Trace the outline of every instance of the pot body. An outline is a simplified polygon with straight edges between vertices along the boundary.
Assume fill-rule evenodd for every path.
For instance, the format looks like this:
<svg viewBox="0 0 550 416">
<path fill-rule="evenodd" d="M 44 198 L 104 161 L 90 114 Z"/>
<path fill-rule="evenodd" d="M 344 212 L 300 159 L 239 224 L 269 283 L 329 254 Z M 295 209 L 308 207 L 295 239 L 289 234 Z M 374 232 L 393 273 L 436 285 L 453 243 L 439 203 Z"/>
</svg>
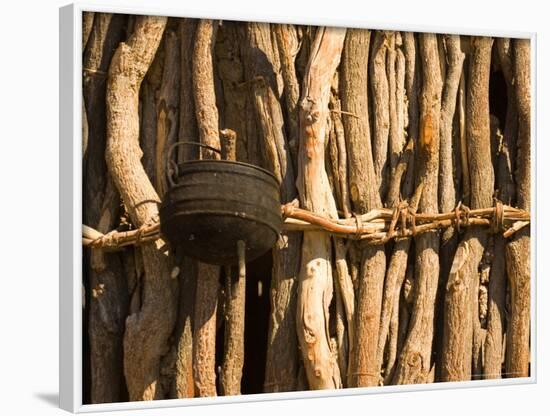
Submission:
<svg viewBox="0 0 550 416">
<path fill-rule="evenodd" d="M 160 208 L 161 232 L 172 246 L 180 246 L 186 255 L 210 264 L 233 265 L 238 263 L 237 250 L 237 241 L 242 240 L 246 246 L 246 261 L 253 260 L 273 247 L 282 228 L 282 218 L 278 182 L 271 173 L 256 166 L 240 162 L 213 160 L 201 160 L 183 163 L 178 166 L 177 178 L 174 184 L 165 194 Z"/>
</svg>

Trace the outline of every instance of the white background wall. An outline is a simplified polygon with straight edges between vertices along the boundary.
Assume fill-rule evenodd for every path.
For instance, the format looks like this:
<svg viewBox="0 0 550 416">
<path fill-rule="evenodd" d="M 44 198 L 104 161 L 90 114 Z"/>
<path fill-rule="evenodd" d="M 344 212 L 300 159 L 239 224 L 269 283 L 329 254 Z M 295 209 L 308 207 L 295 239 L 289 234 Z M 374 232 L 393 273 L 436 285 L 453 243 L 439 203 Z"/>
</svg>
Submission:
<svg viewBox="0 0 550 416">
<path fill-rule="evenodd" d="M 51 415 L 63 413 L 57 408 L 58 384 L 58 54 L 58 7 L 66 3 L 58 0 L 28 1 L 2 1 L 3 10 L 0 26 L 0 193 L 0 397 L 0 414 Z M 139 411 L 139 415 L 214 414 L 221 412 L 244 415 L 312 413 L 341 415 L 348 411 L 366 414 L 422 413 L 428 415 L 480 414 L 487 411 L 498 415 L 540 413 L 537 408 L 547 403 L 550 389 L 549 372 L 549 313 L 548 240 L 540 230 L 548 230 L 548 220 L 543 217 L 543 208 L 549 201 L 547 190 L 548 173 L 549 99 L 550 56 L 548 14 L 544 1 L 495 1 L 467 0 L 426 2 L 401 0 L 371 2 L 279 0 L 273 1 L 229 0 L 200 0 L 193 2 L 193 9 L 205 14 L 241 12 L 265 17 L 333 19 L 349 23 L 365 21 L 392 24 L 428 25 L 436 28 L 482 29 L 538 32 L 538 132 L 538 179 L 541 190 L 533 190 L 540 208 L 537 268 L 538 272 L 538 385 L 532 385 L 375 395 L 357 397 L 297 400 L 174 409 Z M 127 4 L 157 4 L 178 10 L 191 2 L 177 1 L 135 1 Z M 105 0 L 95 4 L 120 2 Z"/>
</svg>

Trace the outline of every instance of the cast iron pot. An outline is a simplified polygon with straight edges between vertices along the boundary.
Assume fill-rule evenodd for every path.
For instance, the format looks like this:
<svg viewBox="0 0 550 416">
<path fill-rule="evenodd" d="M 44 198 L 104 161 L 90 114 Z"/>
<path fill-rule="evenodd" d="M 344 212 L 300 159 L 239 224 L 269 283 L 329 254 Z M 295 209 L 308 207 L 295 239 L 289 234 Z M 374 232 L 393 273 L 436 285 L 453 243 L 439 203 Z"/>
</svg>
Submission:
<svg viewBox="0 0 550 416">
<path fill-rule="evenodd" d="M 241 240 L 245 242 L 246 249 L 245 256 L 247 262 L 258 257 L 273 247 L 282 228 L 281 207 L 278 182 L 270 172 L 250 164 L 232 161 L 212 160 L 198 160 L 182 163 L 177 166 L 175 177 L 164 196 L 160 209 L 161 232 L 173 247 L 180 246 L 184 254 L 210 264 L 225 265 L 238 264 L 237 241 Z"/>
</svg>

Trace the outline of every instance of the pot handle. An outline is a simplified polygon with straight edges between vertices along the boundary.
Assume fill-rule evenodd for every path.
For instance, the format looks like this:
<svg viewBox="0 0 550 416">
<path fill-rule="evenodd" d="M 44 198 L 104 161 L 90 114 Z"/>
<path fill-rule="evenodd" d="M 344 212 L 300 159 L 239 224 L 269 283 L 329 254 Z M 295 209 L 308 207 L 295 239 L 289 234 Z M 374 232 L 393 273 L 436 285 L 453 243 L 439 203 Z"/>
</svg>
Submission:
<svg viewBox="0 0 550 416">
<path fill-rule="evenodd" d="M 170 186 L 175 186 L 174 177 L 178 178 L 178 165 L 172 159 L 173 152 L 176 147 L 183 145 L 192 145 L 201 147 L 206 148 L 219 154 L 221 154 L 220 150 L 214 147 L 201 143 L 193 141 L 179 141 L 171 145 L 167 153 L 167 161 L 166 159 L 167 164 L 170 168 L 168 172 L 167 177 Z"/>
</svg>

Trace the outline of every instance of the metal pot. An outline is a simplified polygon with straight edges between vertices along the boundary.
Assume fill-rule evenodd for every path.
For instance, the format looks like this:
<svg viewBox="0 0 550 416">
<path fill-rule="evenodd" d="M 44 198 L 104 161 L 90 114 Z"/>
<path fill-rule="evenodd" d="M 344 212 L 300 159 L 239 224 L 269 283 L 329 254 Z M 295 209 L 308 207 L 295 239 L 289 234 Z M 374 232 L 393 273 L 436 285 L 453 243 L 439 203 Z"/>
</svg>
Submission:
<svg viewBox="0 0 550 416">
<path fill-rule="evenodd" d="M 246 246 L 246 261 L 253 260 L 273 247 L 282 228 L 282 219 L 280 206 L 279 185 L 276 179 L 270 172 L 250 164 L 232 161 L 212 160 L 187 161 L 177 166 L 175 177 L 171 181 L 171 186 L 165 194 L 160 209 L 161 232 L 172 246 L 180 246 L 185 254 L 207 263 L 222 265 L 232 265 L 238 263 L 237 248 L 237 241 L 242 240 Z"/>
</svg>

